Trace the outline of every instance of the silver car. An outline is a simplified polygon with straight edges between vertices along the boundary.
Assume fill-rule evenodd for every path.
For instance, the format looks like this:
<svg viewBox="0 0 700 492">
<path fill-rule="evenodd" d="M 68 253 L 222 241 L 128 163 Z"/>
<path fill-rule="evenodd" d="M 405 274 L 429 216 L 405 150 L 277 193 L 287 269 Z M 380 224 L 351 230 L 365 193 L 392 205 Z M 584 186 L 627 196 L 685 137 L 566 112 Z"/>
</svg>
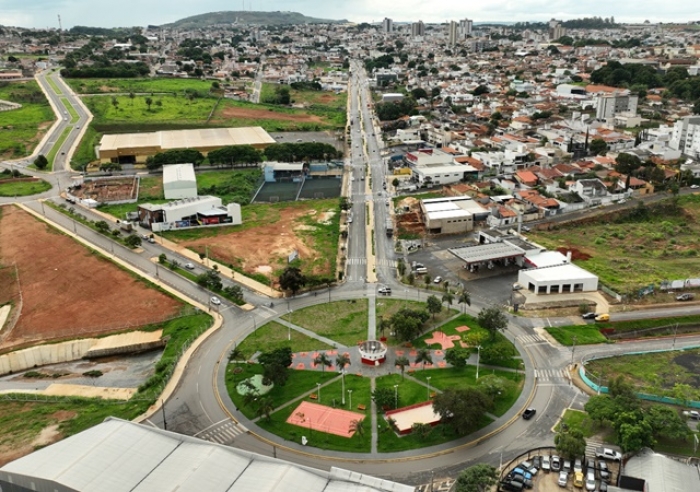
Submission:
<svg viewBox="0 0 700 492">
<path fill-rule="evenodd" d="M 568 473 L 564 471 L 559 472 L 558 485 L 561 487 L 566 487 L 568 482 Z"/>
</svg>

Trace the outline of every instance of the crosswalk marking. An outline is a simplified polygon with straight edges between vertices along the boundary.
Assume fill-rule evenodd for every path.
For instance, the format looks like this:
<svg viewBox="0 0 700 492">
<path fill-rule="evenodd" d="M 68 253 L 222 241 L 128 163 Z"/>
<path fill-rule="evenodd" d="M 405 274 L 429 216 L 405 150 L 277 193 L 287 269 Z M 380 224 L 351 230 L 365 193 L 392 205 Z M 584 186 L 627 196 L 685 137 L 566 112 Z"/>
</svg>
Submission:
<svg viewBox="0 0 700 492">
<path fill-rule="evenodd" d="M 563 369 L 536 369 L 534 372 L 536 378 L 540 381 L 547 381 L 560 378 L 564 379 L 568 379 L 566 373 Z"/>
<path fill-rule="evenodd" d="M 390 259 L 378 259 L 377 261 L 376 259 L 376 264 L 381 266 L 394 267 L 395 265 L 395 261 Z"/>
<path fill-rule="evenodd" d="M 207 429 L 196 435 L 196 437 L 212 442 L 225 445 L 233 442 L 236 437 L 247 432 L 247 429 L 241 424 L 228 419 Z"/>
<path fill-rule="evenodd" d="M 350 265 L 366 265 L 367 261 L 366 258 L 348 258 L 347 260 L 347 264 Z"/>
<path fill-rule="evenodd" d="M 523 343 L 530 344 L 543 343 L 547 343 L 547 340 L 538 335 L 523 335 L 516 338 Z"/>
</svg>

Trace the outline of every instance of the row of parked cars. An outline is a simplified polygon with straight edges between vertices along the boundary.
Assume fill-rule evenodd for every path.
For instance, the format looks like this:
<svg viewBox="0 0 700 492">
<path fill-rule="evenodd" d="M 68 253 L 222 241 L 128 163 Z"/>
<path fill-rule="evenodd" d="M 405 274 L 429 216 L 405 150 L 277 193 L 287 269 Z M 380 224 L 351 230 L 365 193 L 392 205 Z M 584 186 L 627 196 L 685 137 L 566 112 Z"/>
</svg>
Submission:
<svg viewBox="0 0 700 492">
<path fill-rule="evenodd" d="M 574 487 L 584 489 L 588 492 L 607 492 L 611 474 L 610 469 L 606 460 L 621 460 L 621 454 L 608 448 L 597 448 L 596 453 L 597 459 L 578 458 L 572 461 L 555 455 L 536 456 L 519 464 L 509 472 L 499 485 L 499 490 L 510 492 L 519 492 L 525 489 L 533 489 L 533 481 L 540 470 L 546 473 L 553 472 L 558 472 L 558 486 L 567 487 L 571 477 Z"/>
</svg>

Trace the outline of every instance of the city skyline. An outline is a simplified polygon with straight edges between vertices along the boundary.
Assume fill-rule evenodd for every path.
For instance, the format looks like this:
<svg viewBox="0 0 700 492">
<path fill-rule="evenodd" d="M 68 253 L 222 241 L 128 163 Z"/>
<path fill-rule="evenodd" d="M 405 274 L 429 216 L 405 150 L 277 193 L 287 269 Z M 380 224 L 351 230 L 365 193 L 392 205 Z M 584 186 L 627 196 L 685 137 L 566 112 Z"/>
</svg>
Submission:
<svg viewBox="0 0 700 492">
<path fill-rule="evenodd" d="M 437 5 L 416 0 L 408 0 L 400 5 L 384 0 L 362 0 L 352 3 L 338 1 L 320 2 L 313 0 L 292 0 L 282 3 L 270 0 L 243 1 L 203 0 L 195 4 L 186 0 L 171 0 L 165 7 L 163 1 L 149 0 L 125 0 L 117 3 L 100 0 L 32 0 L 31 5 L 19 0 L 4 0 L 0 18 L 2 25 L 29 28 L 58 28 L 58 15 L 62 16 L 62 27 L 66 29 L 76 25 L 100 27 L 123 27 L 167 24 L 189 16 L 219 11 L 274 11 L 281 10 L 301 13 L 307 16 L 337 20 L 346 19 L 352 22 L 381 23 L 383 18 L 390 17 L 395 23 L 422 21 L 426 23 L 434 23 L 465 18 L 473 19 L 475 23 L 492 22 L 546 21 L 555 18 L 563 20 L 586 17 L 614 17 L 617 22 L 627 23 L 644 22 L 676 22 L 699 21 L 700 17 L 691 3 L 672 0 L 665 2 L 663 11 L 659 11 L 655 5 L 623 0 L 612 5 L 595 0 L 590 2 L 526 0 L 517 3 L 509 0 L 495 0 L 487 5 L 466 6 L 455 0 L 443 0 Z"/>
</svg>

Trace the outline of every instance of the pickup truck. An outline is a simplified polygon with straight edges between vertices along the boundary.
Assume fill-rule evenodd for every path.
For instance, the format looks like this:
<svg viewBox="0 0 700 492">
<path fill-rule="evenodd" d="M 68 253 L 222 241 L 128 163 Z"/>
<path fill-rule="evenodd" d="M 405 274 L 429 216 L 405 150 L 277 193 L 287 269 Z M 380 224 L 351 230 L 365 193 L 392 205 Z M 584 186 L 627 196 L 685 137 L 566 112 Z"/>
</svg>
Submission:
<svg viewBox="0 0 700 492">
<path fill-rule="evenodd" d="M 612 460 L 617 461 L 621 460 L 622 457 L 620 453 L 609 448 L 601 447 L 597 447 L 595 453 L 596 457 L 602 459 Z"/>
</svg>

